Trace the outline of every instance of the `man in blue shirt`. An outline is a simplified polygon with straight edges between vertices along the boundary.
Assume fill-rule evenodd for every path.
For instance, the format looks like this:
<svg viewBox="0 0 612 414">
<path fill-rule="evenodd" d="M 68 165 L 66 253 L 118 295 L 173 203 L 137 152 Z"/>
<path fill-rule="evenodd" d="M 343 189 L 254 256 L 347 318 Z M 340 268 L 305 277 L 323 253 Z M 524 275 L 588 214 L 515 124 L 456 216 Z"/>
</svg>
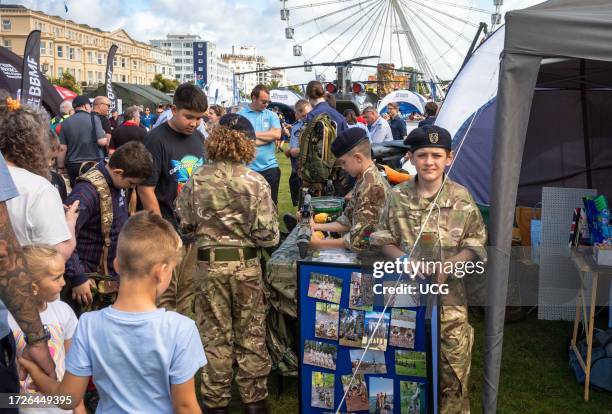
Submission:
<svg viewBox="0 0 612 414">
<path fill-rule="evenodd" d="M 295 112 L 296 122 L 291 127 L 290 139 L 289 144 L 289 149 L 285 150 L 285 155 L 290 158 L 291 164 L 291 175 L 289 179 L 289 184 L 293 206 L 297 206 L 299 201 L 300 181 L 298 174 L 298 158 L 300 150 L 300 137 L 304 124 L 304 120 L 312 108 L 308 101 L 301 99 L 296 102 L 295 107 Z"/>
<path fill-rule="evenodd" d="M 374 107 L 370 106 L 364 109 L 362 113 L 368 124 L 370 133 L 370 139 L 372 144 L 380 143 L 393 140 L 391 129 L 388 122 L 378 114 L 377 110 Z"/>
<path fill-rule="evenodd" d="M 306 122 L 309 122 L 318 115 L 324 113 L 328 114 L 332 121 L 336 122 L 337 128 L 336 134 L 344 130 L 349 128 L 348 127 L 346 120 L 343 115 L 329 105 L 325 97 L 325 92 L 322 83 L 318 81 L 310 81 L 307 86 L 306 91 L 306 95 L 313 109 L 306 118 Z"/>
<path fill-rule="evenodd" d="M 266 86 L 259 84 L 251 91 L 251 103 L 242 109 L 238 113 L 248 119 L 252 124 L 256 134 L 256 142 L 257 150 L 255 159 L 248 167 L 261 174 L 270 185 L 272 198 L 275 204 L 278 204 L 278 192 L 281 173 L 276 157 L 275 150 L 275 141 L 281 138 L 281 125 L 278 116 L 273 112 L 267 109 L 267 105 L 271 102 L 269 92 Z"/>
<path fill-rule="evenodd" d="M 16 352 L 14 338 L 8 323 L 8 314 L 9 310 L 25 334 L 28 346 L 24 352 L 23 356 L 36 362 L 47 374 L 55 376 L 55 366 L 50 356 L 47 342 L 50 337 L 48 332 L 44 329 L 40 319 L 38 310 L 31 299 L 32 293 L 32 287 L 22 250 L 15 237 L 6 206 L 7 201 L 19 195 L 13 182 L 5 161 L 0 152 L 0 326 L 0 393 L 18 393 L 20 388 L 14 356 Z M 16 408 L 14 411 L 8 410 L 2 412 L 11 412 L 18 413 Z M 7 365 L 4 361 L 12 361 Z"/>
<path fill-rule="evenodd" d="M 156 122 L 157 118 L 157 116 L 153 114 L 151 114 L 150 110 L 151 109 L 147 107 L 144 112 L 141 116 L 141 125 L 145 127 L 148 130 L 150 130 Z"/>
</svg>

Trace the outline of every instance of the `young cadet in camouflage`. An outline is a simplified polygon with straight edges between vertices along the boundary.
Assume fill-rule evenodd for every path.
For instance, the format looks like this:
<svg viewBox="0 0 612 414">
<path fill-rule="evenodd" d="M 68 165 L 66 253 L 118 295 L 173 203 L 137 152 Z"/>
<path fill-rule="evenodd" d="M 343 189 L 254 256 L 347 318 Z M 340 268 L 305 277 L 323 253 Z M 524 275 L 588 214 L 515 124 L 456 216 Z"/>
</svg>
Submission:
<svg viewBox="0 0 612 414">
<path fill-rule="evenodd" d="M 378 223 L 380 214 L 390 189 L 389 185 L 384 177 L 380 173 L 371 158 L 371 147 L 365 130 L 358 128 L 349 128 L 339 133 L 337 138 L 333 142 L 331 148 L 338 162 L 346 172 L 357 179 L 352 191 L 350 199 L 343 213 L 335 222 L 327 223 L 313 224 L 313 236 L 310 243 L 310 247 L 316 249 L 335 248 L 344 247 L 356 252 L 364 251 L 370 248 L 369 238 L 371 233 L 375 230 Z M 314 231 L 326 231 L 344 233 L 343 237 L 339 239 L 320 239 L 314 236 Z"/>
<path fill-rule="evenodd" d="M 441 296 L 440 318 L 441 324 L 441 372 L 440 376 L 441 398 L 441 414 L 470 413 L 468 383 L 471 364 L 471 352 L 473 341 L 473 330 L 468 321 L 466 297 L 463 279 L 448 273 L 446 264 L 464 263 L 476 260 L 486 261 L 486 230 L 480 213 L 468 191 L 463 187 L 444 176 L 444 169 L 451 164 L 452 159 L 450 134 L 445 130 L 436 126 L 413 129 L 405 142 L 411 145 L 410 157 L 417 170 L 416 177 L 393 188 L 382 213 L 378 230 L 370 236 L 372 245 L 382 246 L 385 254 L 393 258 L 406 257 L 409 252 L 411 261 L 439 261 L 442 265 L 435 277 L 434 283 L 448 283 L 449 293 Z"/>
<path fill-rule="evenodd" d="M 238 365 L 236 380 L 247 413 L 266 413 L 267 377 L 272 366 L 266 345 L 266 298 L 259 258 L 259 248 L 274 246 L 278 243 L 279 233 L 277 209 L 271 198 L 270 186 L 262 176 L 245 165 L 253 160 L 255 154 L 254 133 L 249 121 L 240 115 L 228 114 L 220 119 L 220 125 L 214 128 L 205 143 L 208 162 L 194 173 L 177 198 L 176 209 L 183 230 L 195 238 L 198 258 L 195 276 L 196 293 L 194 307 L 208 362 L 203 371 L 201 391 L 207 413 L 227 413 L 230 402 L 234 360 Z"/>
</svg>

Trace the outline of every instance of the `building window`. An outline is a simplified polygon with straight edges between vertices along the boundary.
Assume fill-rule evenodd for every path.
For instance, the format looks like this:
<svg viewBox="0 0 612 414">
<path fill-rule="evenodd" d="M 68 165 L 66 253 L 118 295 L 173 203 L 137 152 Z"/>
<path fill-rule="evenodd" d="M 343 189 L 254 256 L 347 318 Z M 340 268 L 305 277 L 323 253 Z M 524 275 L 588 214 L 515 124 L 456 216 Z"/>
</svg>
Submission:
<svg viewBox="0 0 612 414">
<path fill-rule="evenodd" d="M 88 71 L 87 73 L 87 77 L 88 79 L 87 80 L 89 84 L 92 84 L 93 82 L 93 71 Z"/>
<path fill-rule="evenodd" d="M 127 58 L 123 57 L 121 59 L 121 67 L 124 68 L 126 67 L 126 59 Z"/>
<path fill-rule="evenodd" d="M 61 78 L 63 74 L 63 69 L 62 67 L 58 67 L 57 74 L 58 74 L 58 78 Z"/>
<path fill-rule="evenodd" d="M 12 41 L 8 39 L 5 39 L 4 42 L 4 47 L 10 50 L 12 50 Z"/>
<path fill-rule="evenodd" d="M 198 56 L 203 56 L 203 51 L 198 51 Z"/>
<path fill-rule="evenodd" d="M 175 58 L 174 61 L 174 63 L 182 63 L 183 61 L 183 60 L 179 58 Z"/>
<path fill-rule="evenodd" d="M 98 57 L 97 62 L 98 65 L 102 65 L 103 64 L 103 60 L 104 58 L 102 53 L 98 53 Z"/>
<path fill-rule="evenodd" d="M 5 31 L 10 31 L 12 27 L 12 24 L 10 19 L 2 19 L 2 29 Z"/>
<path fill-rule="evenodd" d="M 40 44 L 40 54 L 42 55 L 46 55 L 47 51 L 46 50 L 46 43 L 45 41 L 41 41 Z"/>
<path fill-rule="evenodd" d="M 68 48 L 68 56 L 70 60 L 74 60 L 75 56 L 75 52 L 74 48 Z"/>
<path fill-rule="evenodd" d="M 102 72 L 96 72 L 96 79 L 98 83 L 102 83 Z"/>
<path fill-rule="evenodd" d="M 81 80 L 81 69 L 78 69 L 77 72 L 77 77 L 76 79 L 79 83 Z"/>
<path fill-rule="evenodd" d="M 192 51 L 185 51 L 184 54 L 186 56 L 190 56 L 192 55 Z"/>
<path fill-rule="evenodd" d="M 132 62 L 132 68 L 133 70 L 137 70 L 137 62 L 138 61 L 134 60 Z"/>
<path fill-rule="evenodd" d="M 121 75 L 121 78 L 122 82 L 126 82 L 126 75 Z"/>
<path fill-rule="evenodd" d="M 198 59 L 198 63 L 201 64 L 203 64 L 203 59 Z"/>
<path fill-rule="evenodd" d="M 183 47 L 186 48 L 192 48 L 192 43 L 183 43 Z"/>
<path fill-rule="evenodd" d="M 180 74 L 176 74 L 175 77 L 175 79 L 180 80 L 181 78 Z"/>
<path fill-rule="evenodd" d="M 63 46 L 57 46 L 57 57 L 59 58 L 63 58 Z"/>
<path fill-rule="evenodd" d="M 198 71 L 202 72 L 204 70 L 202 66 L 200 66 L 199 68 L 198 66 Z"/>
<path fill-rule="evenodd" d="M 203 47 L 203 43 L 198 43 L 198 47 L 201 48 Z"/>
</svg>

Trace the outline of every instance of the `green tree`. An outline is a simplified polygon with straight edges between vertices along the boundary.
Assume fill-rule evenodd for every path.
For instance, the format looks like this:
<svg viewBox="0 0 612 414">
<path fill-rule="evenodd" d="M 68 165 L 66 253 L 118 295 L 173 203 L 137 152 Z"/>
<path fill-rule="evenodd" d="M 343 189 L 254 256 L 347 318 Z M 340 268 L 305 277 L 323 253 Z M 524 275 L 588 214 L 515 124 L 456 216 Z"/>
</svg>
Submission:
<svg viewBox="0 0 612 414">
<path fill-rule="evenodd" d="M 279 81 L 275 79 L 267 83 L 266 86 L 269 90 L 277 89 L 281 87 L 281 85 Z"/>
<path fill-rule="evenodd" d="M 288 89 L 298 94 L 298 95 L 302 95 L 303 93 L 302 87 L 299 85 L 291 85 L 287 86 L 287 90 Z"/>
<path fill-rule="evenodd" d="M 80 86 L 73 75 L 67 71 L 63 71 L 61 78 L 52 79 L 52 84 L 60 86 L 70 90 L 80 95 L 82 91 Z"/>
<path fill-rule="evenodd" d="M 168 79 L 163 77 L 162 74 L 156 74 L 153 80 L 150 85 L 154 88 L 159 90 L 162 92 L 166 93 L 174 91 L 178 87 L 179 83 L 177 79 Z"/>
</svg>

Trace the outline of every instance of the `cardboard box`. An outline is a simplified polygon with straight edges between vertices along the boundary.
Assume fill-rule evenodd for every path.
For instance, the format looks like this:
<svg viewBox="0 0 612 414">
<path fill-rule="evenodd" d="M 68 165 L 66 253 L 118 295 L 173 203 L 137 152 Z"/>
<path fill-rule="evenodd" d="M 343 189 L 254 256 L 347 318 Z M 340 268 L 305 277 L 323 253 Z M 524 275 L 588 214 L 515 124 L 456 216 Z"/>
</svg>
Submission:
<svg viewBox="0 0 612 414">
<path fill-rule="evenodd" d="M 597 265 L 604 266 L 612 266 L 612 245 L 596 245 L 593 249 L 593 254 L 594 260 Z"/>
</svg>

